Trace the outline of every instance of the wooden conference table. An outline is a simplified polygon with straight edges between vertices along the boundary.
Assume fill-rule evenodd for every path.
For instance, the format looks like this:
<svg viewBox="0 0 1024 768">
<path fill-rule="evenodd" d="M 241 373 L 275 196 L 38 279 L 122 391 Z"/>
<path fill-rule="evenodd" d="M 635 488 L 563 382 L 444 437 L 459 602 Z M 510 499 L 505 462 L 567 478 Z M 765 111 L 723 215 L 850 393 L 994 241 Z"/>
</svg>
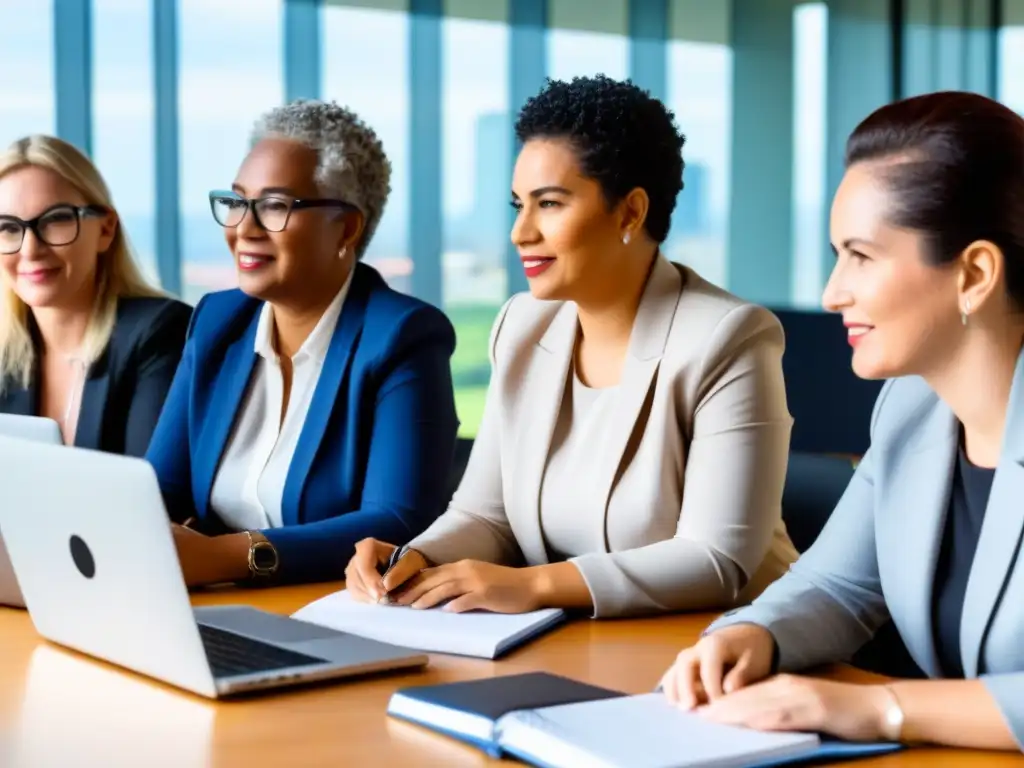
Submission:
<svg viewBox="0 0 1024 768">
<path fill-rule="evenodd" d="M 0 764 L 7 768 L 115 768 L 141 766 L 185 768 L 250 766 L 395 766 L 452 768 L 516 763 L 490 760 L 474 749 L 421 728 L 386 717 L 388 696 L 399 686 L 455 681 L 532 670 L 546 670 L 632 693 L 649 692 L 678 649 L 693 642 L 711 618 L 710 614 L 620 621 L 578 621 L 562 627 L 517 650 L 498 662 L 434 655 L 426 670 L 256 696 L 244 700 L 214 703 L 52 646 L 38 638 L 26 612 L 0 607 Z M 855 763 L 859 766 L 894 768 L 909 766 L 992 768 L 1023 764 L 1020 755 L 923 749 Z M 342 585 L 332 584 L 259 591 L 228 590 L 196 594 L 195 604 L 243 603 L 286 614 Z M 873 676 L 847 668 L 834 668 L 821 673 L 837 679 L 868 682 Z"/>
</svg>

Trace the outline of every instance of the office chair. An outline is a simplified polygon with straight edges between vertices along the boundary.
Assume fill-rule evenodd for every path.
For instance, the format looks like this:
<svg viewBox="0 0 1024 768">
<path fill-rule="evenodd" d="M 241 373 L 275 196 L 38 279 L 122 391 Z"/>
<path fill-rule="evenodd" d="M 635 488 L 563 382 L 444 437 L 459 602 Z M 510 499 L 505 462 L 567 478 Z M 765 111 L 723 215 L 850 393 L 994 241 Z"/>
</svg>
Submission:
<svg viewBox="0 0 1024 768">
<path fill-rule="evenodd" d="M 852 460 L 848 458 L 792 451 L 790 454 L 782 501 L 782 515 L 791 539 L 798 552 L 803 553 L 813 544 L 844 492 L 854 472 Z"/>
<path fill-rule="evenodd" d="M 860 379 L 851 369 L 851 355 L 841 317 L 832 313 L 786 309 L 772 309 L 784 328 L 786 346 L 782 362 L 788 404 L 794 419 L 790 450 L 802 453 L 864 455 L 869 443 L 869 428 L 872 411 L 883 382 Z"/>
</svg>

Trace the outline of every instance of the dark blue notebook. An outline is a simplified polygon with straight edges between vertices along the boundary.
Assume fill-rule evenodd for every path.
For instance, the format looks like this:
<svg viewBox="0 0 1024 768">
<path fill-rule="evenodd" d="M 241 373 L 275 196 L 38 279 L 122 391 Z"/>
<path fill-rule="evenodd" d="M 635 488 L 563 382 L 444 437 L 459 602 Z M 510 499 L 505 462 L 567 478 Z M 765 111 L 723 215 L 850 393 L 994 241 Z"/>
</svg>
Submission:
<svg viewBox="0 0 1024 768">
<path fill-rule="evenodd" d="M 535 672 L 438 685 L 408 687 L 396 691 L 390 699 L 387 711 L 389 715 L 421 725 L 471 744 L 494 756 L 499 756 L 502 750 L 494 737 L 496 723 L 504 716 L 512 712 L 619 697 L 625 693 L 586 684 L 569 678 L 542 672 Z"/>
</svg>

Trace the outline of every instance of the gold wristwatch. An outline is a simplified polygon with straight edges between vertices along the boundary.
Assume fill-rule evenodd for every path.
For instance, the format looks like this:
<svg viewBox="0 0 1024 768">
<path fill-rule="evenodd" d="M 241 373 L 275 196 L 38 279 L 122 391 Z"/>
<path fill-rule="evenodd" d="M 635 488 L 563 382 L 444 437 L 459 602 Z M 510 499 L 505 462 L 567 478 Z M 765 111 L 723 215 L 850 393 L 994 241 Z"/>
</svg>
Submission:
<svg viewBox="0 0 1024 768">
<path fill-rule="evenodd" d="M 279 557 L 276 549 L 270 541 L 259 531 L 246 531 L 249 540 L 248 563 L 251 578 L 255 580 L 267 580 L 277 572 L 279 565 Z"/>
</svg>

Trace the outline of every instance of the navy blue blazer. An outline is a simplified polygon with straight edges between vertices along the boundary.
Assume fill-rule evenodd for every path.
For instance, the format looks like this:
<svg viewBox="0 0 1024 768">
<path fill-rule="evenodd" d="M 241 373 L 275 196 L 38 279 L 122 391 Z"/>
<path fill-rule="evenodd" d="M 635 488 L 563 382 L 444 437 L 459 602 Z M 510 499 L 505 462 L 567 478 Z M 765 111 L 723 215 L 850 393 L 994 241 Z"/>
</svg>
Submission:
<svg viewBox="0 0 1024 768">
<path fill-rule="evenodd" d="M 358 541 L 368 536 L 403 544 L 426 528 L 445 509 L 447 484 L 458 429 L 450 367 L 455 341 L 454 329 L 445 315 L 435 307 L 390 289 L 374 268 L 358 263 L 289 468 L 282 499 L 283 527 L 262 531 L 280 553 L 279 581 L 296 583 L 340 579 Z M 257 361 L 254 343 L 262 303 L 237 289 L 205 295 L 195 309 L 185 351 L 146 458 L 155 468 L 169 514 L 178 523 L 196 516 L 203 531 L 224 530 L 210 504 L 211 491 L 219 465 Z"/>
<path fill-rule="evenodd" d="M 119 298 L 115 323 L 108 346 L 88 370 L 82 393 L 74 446 L 137 457 L 145 455 L 180 360 L 192 311 L 190 306 L 174 299 L 155 297 Z M 9 380 L 0 395 L 0 413 L 38 416 L 40 379 L 38 365 L 32 383 L 27 388 Z M 37 350 L 42 347 L 38 331 L 30 320 L 30 331 Z"/>
</svg>

